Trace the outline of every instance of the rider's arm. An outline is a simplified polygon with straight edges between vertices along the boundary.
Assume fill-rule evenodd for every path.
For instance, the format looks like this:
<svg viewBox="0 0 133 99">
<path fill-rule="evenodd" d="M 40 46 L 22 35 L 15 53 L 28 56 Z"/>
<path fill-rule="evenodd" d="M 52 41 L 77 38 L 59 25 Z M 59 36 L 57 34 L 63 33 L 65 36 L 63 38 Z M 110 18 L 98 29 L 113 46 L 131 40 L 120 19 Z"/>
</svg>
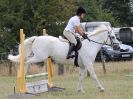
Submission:
<svg viewBox="0 0 133 99">
<path fill-rule="evenodd" d="M 83 30 L 80 26 L 81 25 L 77 26 L 76 25 L 75 31 L 76 29 L 76 33 L 77 31 L 84 39 L 88 39 L 87 34 L 85 34 Z"/>
<path fill-rule="evenodd" d="M 76 33 L 77 31 L 82 37 L 84 33 L 84 32 L 82 28 L 80 26 L 76 26 L 75 31 L 76 29 Z"/>
<path fill-rule="evenodd" d="M 77 16 L 73 21 L 75 28 L 76 31 L 85 39 L 89 38 L 87 37 L 87 33 L 86 35 L 83 30 L 80 26 L 80 20 Z"/>
</svg>

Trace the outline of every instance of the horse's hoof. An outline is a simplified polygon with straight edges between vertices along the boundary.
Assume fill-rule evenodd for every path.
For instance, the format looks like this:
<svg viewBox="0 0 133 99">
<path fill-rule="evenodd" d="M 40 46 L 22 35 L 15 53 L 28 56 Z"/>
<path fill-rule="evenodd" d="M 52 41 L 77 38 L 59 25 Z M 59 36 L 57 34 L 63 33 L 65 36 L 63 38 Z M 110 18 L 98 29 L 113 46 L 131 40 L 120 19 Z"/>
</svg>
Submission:
<svg viewBox="0 0 133 99">
<path fill-rule="evenodd" d="M 83 90 L 78 90 L 78 93 L 80 93 L 84 94 L 86 92 Z"/>
<path fill-rule="evenodd" d="M 105 90 L 106 89 L 102 88 L 101 87 L 100 92 L 104 92 Z"/>
</svg>

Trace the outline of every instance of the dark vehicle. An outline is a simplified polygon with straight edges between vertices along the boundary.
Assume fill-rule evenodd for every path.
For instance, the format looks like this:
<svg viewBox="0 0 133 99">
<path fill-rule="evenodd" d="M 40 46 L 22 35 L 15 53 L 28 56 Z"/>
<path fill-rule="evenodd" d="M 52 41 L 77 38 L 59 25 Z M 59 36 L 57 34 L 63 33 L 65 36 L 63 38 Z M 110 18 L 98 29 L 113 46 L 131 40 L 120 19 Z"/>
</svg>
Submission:
<svg viewBox="0 0 133 99">
<path fill-rule="evenodd" d="M 113 48 L 109 46 L 105 45 L 103 46 L 101 50 L 102 50 L 103 54 L 103 56 L 105 60 L 106 61 L 115 60 L 113 61 L 118 60 L 132 60 L 133 56 L 133 48 L 131 46 L 123 44 L 120 44 L 120 50 L 113 50 Z M 100 52 L 99 52 L 96 57 L 96 61 L 97 61 L 101 60 L 101 56 Z"/>
<path fill-rule="evenodd" d="M 131 27 L 123 27 L 122 29 L 121 27 L 119 31 L 120 41 L 122 41 L 123 44 L 125 44 L 133 46 L 133 28 Z"/>
<path fill-rule="evenodd" d="M 120 28 L 113 28 L 113 32 L 114 32 L 117 39 L 120 40 L 120 37 L 119 32 Z"/>
<path fill-rule="evenodd" d="M 104 25 L 108 26 L 112 27 L 111 26 L 110 22 L 104 22 L 106 21 L 102 22 L 87 22 L 81 23 L 81 27 L 82 27 L 84 31 L 88 32 L 92 32 L 94 30 L 99 26 L 104 24 Z"/>
<path fill-rule="evenodd" d="M 132 47 L 128 45 L 120 44 L 120 50 L 113 50 L 113 48 L 109 46 L 104 46 L 102 47 L 103 51 L 103 56 L 106 61 L 113 60 L 121 60 L 123 59 L 128 60 L 132 60 L 133 54 L 133 49 Z M 88 32 L 92 32 L 94 30 L 99 26 L 103 24 L 107 26 L 108 26 L 112 27 L 111 26 L 110 22 L 83 22 L 85 23 L 81 23 L 81 27 L 82 27 L 84 31 Z M 119 35 L 117 35 L 119 39 L 123 39 L 122 36 L 127 34 L 124 34 L 125 32 L 125 30 L 121 28 L 119 28 L 118 27 L 117 32 L 121 34 Z M 96 60 L 100 60 L 101 58 L 100 54 L 99 52 L 96 58 Z M 131 34 L 132 31 L 130 30 L 130 31 L 128 30 L 129 33 L 128 34 Z M 129 28 L 131 29 L 133 28 Z M 120 36 L 122 37 L 119 37 Z"/>
</svg>

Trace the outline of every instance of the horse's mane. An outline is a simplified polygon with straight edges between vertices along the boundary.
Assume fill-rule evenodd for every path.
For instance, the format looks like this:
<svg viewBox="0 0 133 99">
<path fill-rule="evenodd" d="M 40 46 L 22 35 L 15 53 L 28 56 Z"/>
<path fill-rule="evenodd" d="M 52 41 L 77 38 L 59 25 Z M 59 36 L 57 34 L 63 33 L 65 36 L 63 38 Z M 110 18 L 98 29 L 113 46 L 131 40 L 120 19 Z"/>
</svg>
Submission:
<svg viewBox="0 0 133 99">
<path fill-rule="evenodd" d="M 108 30 L 107 26 L 103 25 L 100 25 L 100 26 L 96 28 L 93 32 L 87 33 L 90 35 L 88 36 L 93 36 L 103 32 L 108 31 Z"/>
</svg>

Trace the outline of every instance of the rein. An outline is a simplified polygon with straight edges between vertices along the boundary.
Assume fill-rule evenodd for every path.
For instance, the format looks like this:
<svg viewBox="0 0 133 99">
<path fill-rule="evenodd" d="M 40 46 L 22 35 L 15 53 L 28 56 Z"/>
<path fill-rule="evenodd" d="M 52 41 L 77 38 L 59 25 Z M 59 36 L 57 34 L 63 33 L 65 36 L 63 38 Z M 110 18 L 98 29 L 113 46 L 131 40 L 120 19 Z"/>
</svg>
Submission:
<svg viewBox="0 0 133 99">
<path fill-rule="evenodd" d="M 108 36 L 107 40 L 103 43 L 98 42 L 90 39 L 88 37 L 87 40 L 95 43 L 97 44 L 104 45 L 105 45 L 112 46 L 113 42 L 110 36 Z M 107 44 L 107 42 L 110 37 L 111 43 L 111 45 L 109 44 Z M 108 31 L 108 33 L 109 33 L 109 32 Z"/>
</svg>

